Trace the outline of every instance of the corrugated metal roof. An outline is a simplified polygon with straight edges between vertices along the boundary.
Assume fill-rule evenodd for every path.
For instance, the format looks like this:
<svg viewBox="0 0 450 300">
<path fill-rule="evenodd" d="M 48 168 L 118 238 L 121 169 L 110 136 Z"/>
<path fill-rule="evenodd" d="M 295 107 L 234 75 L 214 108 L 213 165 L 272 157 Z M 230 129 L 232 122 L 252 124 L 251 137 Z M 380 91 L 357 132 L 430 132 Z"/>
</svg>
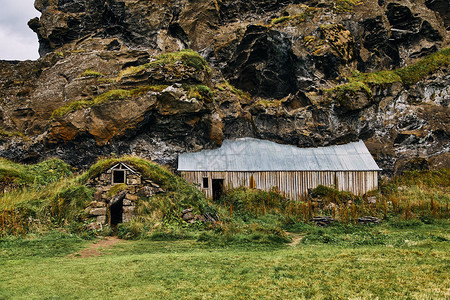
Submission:
<svg viewBox="0 0 450 300">
<path fill-rule="evenodd" d="M 241 138 L 233 140 L 225 140 L 220 148 L 213 150 L 206 150 L 195 153 L 188 153 L 180 154 L 178 160 L 178 171 L 376 171 L 380 170 L 363 141 L 355 142 L 349 144 L 315 148 L 299 148 L 295 146 L 278 144 L 270 141 L 251 138 Z"/>
</svg>

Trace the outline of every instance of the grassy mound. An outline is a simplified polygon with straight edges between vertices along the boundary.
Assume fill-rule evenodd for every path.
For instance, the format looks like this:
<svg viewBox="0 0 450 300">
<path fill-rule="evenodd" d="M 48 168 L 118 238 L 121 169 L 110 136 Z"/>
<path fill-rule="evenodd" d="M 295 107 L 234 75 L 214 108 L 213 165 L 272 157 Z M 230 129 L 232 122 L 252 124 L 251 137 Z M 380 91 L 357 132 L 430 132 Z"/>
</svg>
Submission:
<svg viewBox="0 0 450 300">
<path fill-rule="evenodd" d="M 73 175 L 72 168 L 61 160 L 57 159 L 52 159 L 33 165 L 27 165 L 15 163 L 0 157 L 0 179 L 1 185 L 5 186 L 10 185 L 14 187 L 35 186 L 42 186 L 59 181 L 64 178 L 69 177 Z"/>
</svg>

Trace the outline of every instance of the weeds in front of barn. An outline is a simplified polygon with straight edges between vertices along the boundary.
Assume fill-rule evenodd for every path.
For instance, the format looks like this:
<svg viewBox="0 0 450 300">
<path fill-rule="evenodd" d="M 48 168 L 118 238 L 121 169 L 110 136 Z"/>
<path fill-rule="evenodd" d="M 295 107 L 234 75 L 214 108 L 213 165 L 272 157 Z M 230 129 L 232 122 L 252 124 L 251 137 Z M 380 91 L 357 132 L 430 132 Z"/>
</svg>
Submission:
<svg viewBox="0 0 450 300">
<path fill-rule="evenodd" d="M 300 201 L 291 201 L 282 196 L 275 190 L 267 192 L 253 189 L 241 188 L 229 191 L 220 201 L 220 205 L 226 208 L 229 217 L 236 217 L 246 219 L 257 218 L 269 214 L 276 215 L 286 223 L 308 222 L 315 216 L 329 216 L 343 224 L 357 224 L 360 217 L 371 216 L 386 220 L 394 218 L 405 220 L 412 220 L 417 219 L 427 222 L 433 219 L 442 219 L 449 218 L 450 182 L 450 170 L 441 170 L 439 171 L 407 172 L 403 175 L 393 178 L 389 183 L 383 183 L 379 191 L 373 191 L 363 196 L 356 196 L 348 192 L 340 191 L 330 187 L 319 186 L 311 191 L 309 197 L 305 197 Z"/>
</svg>

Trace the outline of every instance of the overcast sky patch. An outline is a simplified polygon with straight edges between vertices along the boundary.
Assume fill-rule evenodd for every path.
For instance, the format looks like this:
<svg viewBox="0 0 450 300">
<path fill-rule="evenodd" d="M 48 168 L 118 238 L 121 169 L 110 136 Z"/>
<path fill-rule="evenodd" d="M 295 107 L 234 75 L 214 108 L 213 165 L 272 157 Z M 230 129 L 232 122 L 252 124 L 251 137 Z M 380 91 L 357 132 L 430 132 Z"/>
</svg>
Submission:
<svg viewBox="0 0 450 300">
<path fill-rule="evenodd" d="M 0 60 L 25 60 L 30 59 L 34 60 L 39 58 L 38 49 L 38 39 L 36 34 L 28 27 L 27 22 L 31 19 L 41 15 L 34 7 L 34 0 L 0 0 Z"/>
</svg>

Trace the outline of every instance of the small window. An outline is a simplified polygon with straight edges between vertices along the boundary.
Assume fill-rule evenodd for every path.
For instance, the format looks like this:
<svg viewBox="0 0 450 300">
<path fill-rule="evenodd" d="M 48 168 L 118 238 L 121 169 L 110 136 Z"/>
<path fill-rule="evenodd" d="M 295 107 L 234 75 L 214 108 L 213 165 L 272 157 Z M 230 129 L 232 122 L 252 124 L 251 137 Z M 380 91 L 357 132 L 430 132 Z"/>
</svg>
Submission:
<svg viewBox="0 0 450 300">
<path fill-rule="evenodd" d="M 204 177 L 203 180 L 203 188 L 208 189 L 209 187 L 209 182 L 208 177 Z"/>
<path fill-rule="evenodd" d="M 125 183 L 125 170 L 113 170 L 113 184 L 120 184 Z"/>
</svg>

